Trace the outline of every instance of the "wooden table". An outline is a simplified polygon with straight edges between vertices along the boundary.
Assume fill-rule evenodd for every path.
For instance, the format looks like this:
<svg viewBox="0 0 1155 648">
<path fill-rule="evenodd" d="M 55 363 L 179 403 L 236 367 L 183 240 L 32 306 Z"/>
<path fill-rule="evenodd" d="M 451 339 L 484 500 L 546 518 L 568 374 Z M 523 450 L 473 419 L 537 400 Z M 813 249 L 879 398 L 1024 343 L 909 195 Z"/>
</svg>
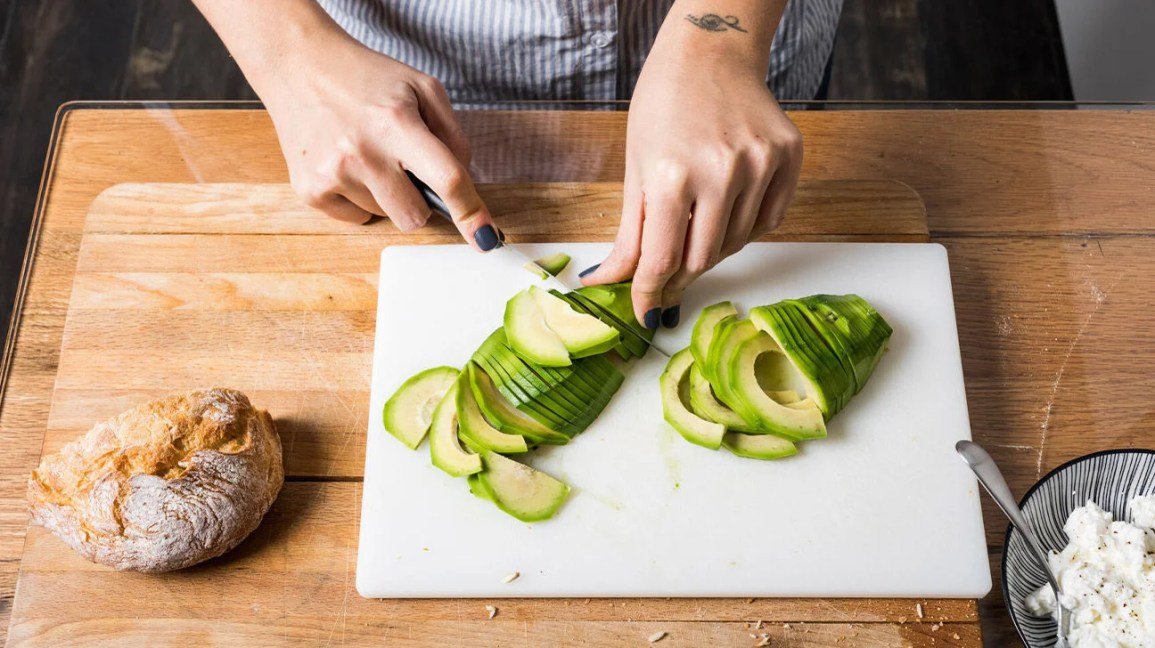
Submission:
<svg viewBox="0 0 1155 648">
<path fill-rule="evenodd" d="M 914 187 L 925 199 L 932 236 L 949 247 L 972 420 L 976 438 L 993 449 L 1019 493 L 1048 469 L 1079 454 L 1110 447 L 1152 446 L 1155 417 L 1151 294 L 1155 254 L 1155 113 L 1102 111 L 892 111 L 794 113 L 808 143 L 804 179 L 898 179 Z M 189 110 L 154 112 L 108 109 L 63 112 L 45 178 L 27 289 L 0 412 L 0 610 L 7 618 L 25 538 L 24 479 L 38 461 L 44 440 L 79 244 L 89 204 L 103 189 L 120 182 L 285 182 L 286 176 L 268 118 L 256 110 Z M 746 641 L 742 621 L 776 621 L 775 637 L 782 636 L 781 620 L 814 621 L 812 604 L 794 601 L 516 601 L 502 605 L 501 626 L 487 625 L 475 603 L 363 602 L 351 595 L 328 627 L 310 627 L 297 636 L 321 643 L 355 642 L 357 637 L 414 635 L 444 643 L 456 637 L 483 644 L 501 638 L 529 643 L 559 640 L 639 644 L 653 631 L 670 631 L 669 646 L 693 637 L 718 642 Z M 568 180 L 611 181 L 621 178 L 624 113 L 469 113 L 464 118 L 487 182 Z M 929 611 L 921 624 L 910 601 L 878 605 L 842 599 L 828 603 L 819 624 L 791 625 L 793 645 L 974 645 L 973 608 L 962 601 Z M 122 617 L 142 616 L 134 626 L 197 641 L 198 623 L 209 626 L 220 605 L 209 596 L 200 610 L 167 610 L 163 581 L 138 581 L 127 575 L 124 587 L 154 587 L 155 609 L 119 611 Z M 316 518 L 310 528 L 351 535 L 357 516 L 355 483 L 312 479 L 289 484 L 285 492 L 306 488 L 332 505 L 279 513 Z M 1005 525 L 991 505 L 984 504 L 997 589 L 981 603 L 985 640 L 992 646 L 1010 645 L 1015 640 L 998 593 L 997 568 Z M 49 579 L 21 587 L 15 606 L 53 600 Z M 124 626 L 88 621 L 85 627 L 97 640 L 114 641 Z M 214 587 L 261 587 L 261 580 L 244 579 L 245 556 L 237 561 L 237 579 Z M 254 608 L 251 623 L 268 625 L 271 643 L 279 638 L 276 622 Z M 304 553 L 296 561 L 351 561 L 352 557 Z M 21 637 L 60 632 L 62 628 L 23 629 Z M 349 597 L 346 587 L 308 595 Z M 298 562 L 286 559 L 280 569 L 291 573 Z"/>
</svg>

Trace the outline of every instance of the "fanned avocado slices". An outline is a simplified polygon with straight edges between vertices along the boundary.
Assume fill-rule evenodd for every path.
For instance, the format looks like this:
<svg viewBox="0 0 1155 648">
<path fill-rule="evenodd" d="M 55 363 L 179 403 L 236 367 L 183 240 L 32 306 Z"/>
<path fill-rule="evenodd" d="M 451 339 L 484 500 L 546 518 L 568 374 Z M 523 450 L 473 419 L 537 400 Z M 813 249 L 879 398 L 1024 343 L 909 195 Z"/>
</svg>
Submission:
<svg viewBox="0 0 1155 648">
<path fill-rule="evenodd" d="M 435 367 L 416 374 L 403 383 L 384 405 L 383 412 L 383 423 L 386 430 L 410 449 L 416 449 L 425 437 L 430 427 L 435 409 L 444 395 L 457 380 L 458 370 L 452 367 Z"/>
</svg>

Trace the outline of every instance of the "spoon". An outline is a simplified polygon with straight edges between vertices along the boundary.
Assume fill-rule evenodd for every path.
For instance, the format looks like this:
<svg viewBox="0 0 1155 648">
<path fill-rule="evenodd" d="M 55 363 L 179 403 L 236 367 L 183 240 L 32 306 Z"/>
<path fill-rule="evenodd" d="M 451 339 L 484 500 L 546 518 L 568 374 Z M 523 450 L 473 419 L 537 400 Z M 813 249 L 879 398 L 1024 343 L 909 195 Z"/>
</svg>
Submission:
<svg viewBox="0 0 1155 648">
<path fill-rule="evenodd" d="M 1070 614 L 1061 603 L 1059 586 L 1048 564 L 1046 554 L 1042 549 L 1034 533 L 1020 509 L 1001 472 L 989 454 L 979 445 L 963 439 L 955 445 L 956 452 L 965 460 L 980 482 L 1009 520 L 1014 528 L 1025 538 L 1031 554 L 1042 568 L 1055 597 L 1058 614 L 1058 638 L 1054 648 L 1068 648 L 1067 635 L 1069 631 Z"/>
</svg>

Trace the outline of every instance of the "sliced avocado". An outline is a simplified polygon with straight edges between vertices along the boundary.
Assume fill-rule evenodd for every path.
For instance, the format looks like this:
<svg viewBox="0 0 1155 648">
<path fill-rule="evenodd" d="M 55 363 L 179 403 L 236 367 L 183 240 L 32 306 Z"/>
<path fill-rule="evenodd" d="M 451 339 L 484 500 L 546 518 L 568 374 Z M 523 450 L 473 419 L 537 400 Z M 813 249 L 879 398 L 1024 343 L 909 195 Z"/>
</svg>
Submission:
<svg viewBox="0 0 1155 648">
<path fill-rule="evenodd" d="M 563 253 L 556 253 L 536 260 L 534 263 L 540 268 L 550 275 L 557 276 L 564 271 L 571 261 L 571 257 L 567 254 Z"/>
<path fill-rule="evenodd" d="M 467 482 L 470 492 L 479 498 L 490 502 L 494 502 L 494 498 L 492 494 L 480 479 L 479 473 L 468 475 Z"/>
<path fill-rule="evenodd" d="M 728 431 L 723 438 L 722 445 L 736 455 L 742 457 L 765 460 L 779 459 L 797 454 L 797 447 L 792 441 L 772 434 L 751 435 L 738 432 Z"/>
<path fill-rule="evenodd" d="M 528 262 L 523 265 L 523 268 L 540 279 L 541 280 L 547 279 L 550 275 L 542 268 L 534 263 Z"/>
<path fill-rule="evenodd" d="M 456 412 L 456 395 L 461 383 L 456 381 L 446 393 L 435 409 L 430 429 L 430 457 L 434 465 L 453 477 L 461 477 L 480 472 L 482 468 L 481 457 L 462 448 L 458 439 L 458 428 Z"/>
<path fill-rule="evenodd" d="M 665 420 L 689 442 L 715 450 L 719 448 L 726 430 L 724 425 L 702 418 L 690 410 L 685 403 L 685 396 L 688 391 L 687 376 L 694 361 L 692 353 L 688 348 L 680 351 L 671 358 L 660 378 L 660 386 Z"/>
<path fill-rule="evenodd" d="M 480 367 L 471 362 L 467 369 L 470 377 L 470 384 L 476 401 L 487 421 L 495 428 L 504 433 L 520 435 L 536 443 L 560 445 L 567 444 L 570 438 L 520 411 L 499 392 L 490 376 Z"/>
<path fill-rule="evenodd" d="M 814 329 L 798 309 L 788 304 L 776 304 L 757 308 L 751 311 L 751 321 L 761 330 L 769 334 L 789 359 L 805 383 L 807 394 L 817 403 L 825 418 L 829 419 L 839 411 L 854 393 L 854 380 L 850 372 L 837 357 L 830 347 Z"/>
<path fill-rule="evenodd" d="M 648 345 L 643 339 L 639 339 L 630 333 L 629 326 L 600 306 L 589 299 L 576 292 L 562 294 L 556 291 L 550 291 L 556 296 L 565 300 L 575 308 L 581 309 L 593 316 L 597 317 L 607 324 L 618 330 L 620 335 L 619 344 L 614 348 L 624 361 L 634 357 L 642 357 Z"/>
<path fill-rule="evenodd" d="M 561 338 L 547 325 L 542 310 L 530 291 L 526 290 L 518 293 L 507 302 L 503 323 L 509 345 L 524 359 L 545 366 L 568 366 L 571 362 L 570 355 Z"/>
<path fill-rule="evenodd" d="M 619 322 L 633 332 L 635 340 L 641 345 L 641 340 L 636 340 L 638 336 L 647 341 L 652 340 L 656 330 L 646 328 L 635 318 L 631 292 L 633 283 L 622 283 L 583 287 L 578 290 L 578 294 L 600 307 Z M 650 346 L 646 343 L 642 348 L 643 353 Z"/>
<path fill-rule="evenodd" d="M 535 286 L 528 290 L 543 313 L 546 325 L 560 338 L 572 359 L 603 353 L 617 346 L 619 339 L 618 331 L 594 316 L 576 311 L 565 301 Z"/>
<path fill-rule="evenodd" d="M 431 425 L 435 408 L 445 394 L 457 379 L 459 371 L 452 367 L 437 367 L 420 372 L 405 381 L 383 406 L 383 422 L 386 430 L 411 449 L 416 449 L 425 437 Z"/>
<path fill-rule="evenodd" d="M 490 425 L 484 416 L 475 398 L 471 382 L 472 365 L 461 375 L 456 392 L 456 404 L 458 424 L 458 433 L 464 440 L 487 450 L 502 453 L 524 453 L 529 449 L 524 436 L 518 434 L 507 434 Z"/>
<path fill-rule="evenodd" d="M 731 302 L 724 301 L 705 307 L 699 315 L 692 330 L 690 347 L 694 356 L 695 363 L 700 366 L 706 363 L 710 344 L 713 338 L 716 324 L 727 316 L 737 317 L 737 310 Z"/>
<path fill-rule="evenodd" d="M 701 371 L 708 381 L 714 386 L 716 391 L 720 389 L 719 378 L 717 371 L 719 355 L 722 347 L 729 337 L 729 329 L 743 320 L 736 315 L 723 315 L 715 324 L 710 335 L 710 342 L 706 347 L 706 354 L 704 359 L 699 365 Z"/>
<path fill-rule="evenodd" d="M 852 369 L 856 384 L 856 393 L 862 389 L 873 372 L 885 349 L 893 330 L 881 315 L 865 300 L 855 295 L 814 295 L 799 301 L 817 330 L 846 361 Z"/>
<path fill-rule="evenodd" d="M 747 340 L 757 336 L 758 331 L 749 320 L 723 318 L 716 327 L 715 336 L 711 343 L 707 361 L 701 368 L 719 400 L 745 420 L 751 430 L 760 430 L 761 426 L 759 419 L 743 406 L 731 389 L 730 374 L 726 369 L 731 366 L 733 356 L 740 345 Z"/>
<path fill-rule="evenodd" d="M 808 399 L 794 406 L 783 405 L 769 396 L 759 383 L 755 367 L 759 355 L 766 353 L 780 353 L 778 346 L 767 334 L 755 331 L 755 335 L 742 341 L 729 357 L 725 365 L 725 383 L 733 400 L 732 407 L 745 419 L 755 421 L 760 430 L 776 434 L 792 440 L 802 440 L 826 437 L 826 429 L 822 413 L 817 405 Z"/>
<path fill-rule="evenodd" d="M 551 518 L 563 504 L 571 489 L 564 483 L 547 474 L 496 453 L 489 452 L 483 455 L 484 470 L 478 475 L 478 481 L 499 508 L 514 517 L 525 522 L 541 521 Z"/>
<path fill-rule="evenodd" d="M 748 432 L 757 431 L 756 427 L 749 424 L 739 415 L 717 400 L 712 388 L 695 360 L 689 371 L 689 396 L 690 408 L 697 416 L 722 425 L 731 430 Z"/>
<path fill-rule="evenodd" d="M 766 394 L 776 401 L 784 405 L 788 405 L 799 402 L 801 398 L 797 392 L 792 390 L 775 390 L 771 391 L 767 391 Z"/>
</svg>

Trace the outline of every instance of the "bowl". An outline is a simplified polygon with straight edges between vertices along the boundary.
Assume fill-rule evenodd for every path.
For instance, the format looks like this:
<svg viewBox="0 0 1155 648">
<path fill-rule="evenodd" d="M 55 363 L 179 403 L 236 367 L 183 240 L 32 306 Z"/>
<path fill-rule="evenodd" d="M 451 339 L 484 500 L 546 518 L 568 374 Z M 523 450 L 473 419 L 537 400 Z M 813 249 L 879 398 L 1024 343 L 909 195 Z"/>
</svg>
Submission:
<svg viewBox="0 0 1155 648">
<path fill-rule="evenodd" d="M 1099 451 L 1070 461 L 1051 471 L 1028 490 L 1019 505 L 1035 531 L 1044 550 L 1059 551 L 1068 544 L 1063 527 L 1071 511 L 1091 500 L 1119 519 L 1125 519 L 1127 501 L 1136 496 L 1155 493 L 1155 450 L 1136 449 Z M 1012 528 L 1008 528 L 1002 562 L 1003 595 L 1011 618 L 1022 641 L 1029 648 L 1050 648 L 1056 644 L 1057 626 L 1053 618 L 1033 616 L 1025 606 L 1025 598 L 1045 583 L 1045 573 L 1031 555 L 1023 537 Z"/>
</svg>

